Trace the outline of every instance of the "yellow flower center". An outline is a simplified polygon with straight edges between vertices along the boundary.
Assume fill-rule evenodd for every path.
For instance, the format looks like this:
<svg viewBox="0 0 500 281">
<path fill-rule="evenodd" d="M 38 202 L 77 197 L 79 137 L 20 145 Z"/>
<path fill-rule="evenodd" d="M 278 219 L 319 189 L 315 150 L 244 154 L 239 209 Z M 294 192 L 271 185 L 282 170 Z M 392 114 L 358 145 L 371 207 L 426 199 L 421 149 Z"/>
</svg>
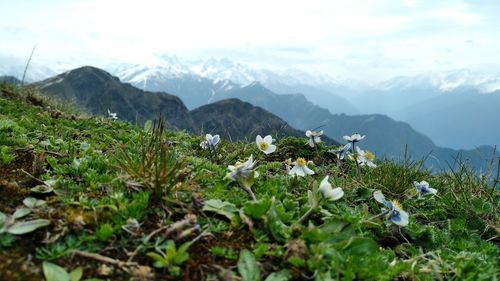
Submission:
<svg viewBox="0 0 500 281">
<path fill-rule="evenodd" d="M 375 159 L 375 155 L 371 152 L 369 151 L 365 151 L 365 158 L 369 160 L 369 161 L 373 161 Z"/>
<path fill-rule="evenodd" d="M 296 160 L 296 164 L 299 166 L 306 166 L 307 162 L 304 158 L 299 158 Z"/>
<path fill-rule="evenodd" d="M 267 150 L 269 148 L 269 144 L 265 142 L 261 142 L 260 145 L 259 144 L 261 150 Z"/>
<path fill-rule="evenodd" d="M 392 200 L 392 203 L 395 208 L 397 208 L 402 209 L 402 205 L 396 200 Z"/>
</svg>

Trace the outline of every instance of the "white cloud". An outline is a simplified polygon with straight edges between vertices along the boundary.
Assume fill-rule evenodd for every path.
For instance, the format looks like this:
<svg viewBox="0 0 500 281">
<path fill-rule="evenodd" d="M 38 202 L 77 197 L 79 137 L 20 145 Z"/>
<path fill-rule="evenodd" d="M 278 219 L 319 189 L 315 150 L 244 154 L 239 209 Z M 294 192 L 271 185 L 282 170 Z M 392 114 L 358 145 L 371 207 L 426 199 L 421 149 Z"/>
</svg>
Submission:
<svg viewBox="0 0 500 281">
<path fill-rule="evenodd" d="M 500 44 L 500 31 L 496 28 L 500 23 L 487 9 L 480 9 L 472 2 L 457 1 L 403 0 L 399 2 L 388 0 L 352 0 L 283 1 L 201 0 L 165 1 L 155 0 L 131 1 L 117 0 L 43 1 L 27 0 L 7 3 L 0 1 L 0 52 L 5 55 L 27 56 L 35 43 L 40 44 L 34 58 L 47 62 L 76 60 L 83 64 L 103 64 L 111 60 L 148 61 L 154 53 L 178 54 L 183 57 L 225 56 L 255 65 L 317 69 L 333 74 L 356 77 L 366 80 L 381 79 L 406 73 L 430 71 L 443 66 L 443 62 L 453 62 L 446 67 L 463 67 L 470 64 L 500 61 L 500 56 L 493 47 Z M 474 44 L 465 43 L 472 39 Z"/>
</svg>

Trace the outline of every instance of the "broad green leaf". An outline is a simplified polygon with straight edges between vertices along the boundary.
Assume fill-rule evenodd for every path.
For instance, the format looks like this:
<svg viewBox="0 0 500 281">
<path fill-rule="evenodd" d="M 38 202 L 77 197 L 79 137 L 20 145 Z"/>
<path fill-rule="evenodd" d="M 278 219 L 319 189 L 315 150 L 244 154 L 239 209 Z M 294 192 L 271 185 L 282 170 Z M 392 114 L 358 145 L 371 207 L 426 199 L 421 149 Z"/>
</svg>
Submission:
<svg viewBox="0 0 500 281">
<path fill-rule="evenodd" d="M 240 253 L 240 257 L 237 264 L 238 270 L 241 276 L 243 281 L 259 281 L 260 279 L 260 270 L 255 259 L 254 255 L 249 251 L 245 249 Z"/>
<path fill-rule="evenodd" d="M 271 200 L 267 199 L 259 199 L 261 200 L 253 201 L 249 201 L 245 204 L 243 209 L 244 213 L 254 219 L 259 219 L 263 217 L 267 212 L 269 209 L 271 205 Z"/>
<path fill-rule="evenodd" d="M 210 211 L 226 217 L 230 220 L 232 220 L 234 216 L 238 213 L 238 210 L 235 205 L 229 202 L 225 201 L 224 202 L 219 199 L 211 199 L 207 201 L 206 200 L 204 207 L 203 206 L 203 211 Z"/>
<path fill-rule="evenodd" d="M 83 274 L 83 269 L 82 267 L 78 267 L 72 271 L 69 275 L 70 275 L 70 281 L 78 281 L 82 278 Z"/>
<path fill-rule="evenodd" d="M 372 255 L 379 252 L 379 247 L 377 243 L 373 240 L 369 238 L 358 237 L 354 237 L 347 241 L 344 246 L 342 250 L 346 253 L 353 256 L 367 256 Z"/>
<path fill-rule="evenodd" d="M 43 270 L 46 281 L 72 281 L 69 274 L 67 273 L 65 269 L 55 264 L 45 261 L 44 261 L 42 267 L 43 265 Z"/>
<path fill-rule="evenodd" d="M 267 226 L 269 230 L 269 231 L 274 238 L 275 239 L 279 241 L 286 241 L 290 238 L 291 234 L 291 230 L 290 229 L 281 219 L 276 208 L 276 202 L 274 198 L 273 197 L 272 203 L 267 215 Z"/>
<path fill-rule="evenodd" d="M 37 220 L 18 222 L 8 227 L 6 231 L 11 234 L 18 235 L 28 233 L 33 231 L 37 229 L 38 228 L 46 226 L 50 224 L 50 221 L 45 219 L 39 219 Z"/>
<path fill-rule="evenodd" d="M 31 213 L 31 209 L 27 208 L 18 208 L 14 213 L 12 216 L 13 219 L 18 219 L 24 217 L 30 213 Z"/>
</svg>

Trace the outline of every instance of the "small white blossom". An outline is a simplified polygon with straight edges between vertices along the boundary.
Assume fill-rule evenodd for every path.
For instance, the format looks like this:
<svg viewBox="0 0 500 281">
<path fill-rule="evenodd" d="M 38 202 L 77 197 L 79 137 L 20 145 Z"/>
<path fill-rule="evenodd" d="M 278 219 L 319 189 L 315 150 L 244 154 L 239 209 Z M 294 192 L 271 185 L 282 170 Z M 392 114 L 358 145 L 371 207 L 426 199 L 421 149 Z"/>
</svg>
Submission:
<svg viewBox="0 0 500 281">
<path fill-rule="evenodd" d="M 433 195 L 437 194 L 437 190 L 429 187 L 429 183 L 425 181 L 421 181 L 421 182 L 414 181 L 414 185 L 418 193 L 419 197 L 419 198 L 424 196 L 428 194 L 433 194 Z"/>
<path fill-rule="evenodd" d="M 351 149 L 352 145 L 351 143 L 347 143 L 347 144 L 342 147 L 343 148 L 337 149 L 332 149 L 327 151 L 334 154 L 336 154 L 337 158 L 341 159 L 341 160 L 345 158 L 345 157 L 349 151 Z"/>
<path fill-rule="evenodd" d="M 365 137 L 365 135 L 362 136 L 358 133 L 356 133 L 350 136 L 343 136 L 343 139 L 349 142 L 356 143 L 354 142 L 358 142 L 364 139 Z"/>
<path fill-rule="evenodd" d="M 319 136 L 323 135 L 323 130 L 319 131 L 315 131 L 307 130 L 305 134 L 309 139 L 307 143 L 310 147 L 314 147 L 316 143 L 320 143 L 321 141 L 321 137 Z"/>
<path fill-rule="evenodd" d="M 219 135 L 215 135 L 213 136 L 210 134 L 206 134 L 205 138 L 206 140 L 200 143 L 200 146 L 204 149 L 206 149 L 215 150 L 220 140 L 220 136 Z"/>
<path fill-rule="evenodd" d="M 393 223 L 400 226 L 404 226 L 408 225 L 409 221 L 409 217 L 408 213 L 404 211 L 398 201 L 395 200 L 391 201 L 386 200 L 384 195 L 383 195 L 381 191 L 377 190 L 373 194 L 374 199 L 378 202 L 384 204 L 388 209 L 383 211 L 382 215 L 384 215 L 388 217 Z"/>
<path fill-rule="evenodd" d="M 289 171 L 289 175 L 305 176 L 306 174 L 308 175 L 312 175 L 316 173 L 307 167 L 308 162 L 303 158 L 298 158 L 295 162 L 291 163 L 294 165 L 292 169 Z"/>
<path fill-rule="evenodd" d="M 263 138 L 259 135 L 257 135 L 256 140 L 257 148 L 266 154 L 274 153 L 272 152 L 276 151 L 276 145 L 274 145 L 272 144 L 273 140 L 272 136 L 268 135 Z"/>
<path fill-rule="evenodd" d="M 239 177 L 245 179 L 249 176 L 252 171 L 253 173 L 254 178 L 258 177 L 258 172 L 254 170 L 256 163 L 257 162 L 253 160 L 253 155 L 251 155 L 247 161 L 242 163 L 242 162 L 237 161 L 235 165 L 228 165 L 228 169 L 231 171 L 226 175 L 226 178 L 236 181 Z"/>
<path fill-rule="evenodd" d="M 117 114 L 118 113 L 115 113 L 111 112 L 108 108 L 107 112 L 108 110 L 108 118 L 112 120 L 116 120 L 118 119 Z"/>
<path fill-rule="evenodd" d="M 322 197 L 328 200 L 333 201 L 339 200 L 339 199 L 343 197 L 344 193 L 344 192 L 341 187 L 333 188 L 332 189 L 332 185 L 328 182 L 329 176 L 326 176 L 321 182 L 318 190 Z"/>
<path fill-rule="evenodd" d="M 372 162 L 375 160 L 375 155 L 369 151 L 365 151 L 361 149 L 358 147 L 356 147 L 356 151 L 357 153 L 355 155 L 349 154 L 349 158 L 358 162 L 359 165 L 362 166 L 366 165 L 371 168 L 375 168 L 377 165 Z"/>
</svg>

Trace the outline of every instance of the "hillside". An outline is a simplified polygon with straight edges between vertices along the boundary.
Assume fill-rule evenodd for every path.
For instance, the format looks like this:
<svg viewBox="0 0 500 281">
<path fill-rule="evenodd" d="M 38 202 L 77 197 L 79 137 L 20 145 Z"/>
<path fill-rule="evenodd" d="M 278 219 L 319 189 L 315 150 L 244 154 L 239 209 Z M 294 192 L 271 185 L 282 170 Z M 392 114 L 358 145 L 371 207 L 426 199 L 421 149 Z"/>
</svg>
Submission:
<svg viewBox="0 0 500 281">
<path fill-rule="evenodd" d="M 73 103 L 85 111 L 95 115 L 107 115 L 107 110 L 117 113 L 119 118 L 125 120 L 135 123 L 141 124 L 148 120 L 152 120 L 156 118 L 161 114 L 166 118 L 169 125 L 175 128 L 181 128 L 189 130 L 194 130 L 195 126 L 186 107 L 178 97 L 162 92 L 149 92 L 138 89 L 128 84 L 121 83 L 119 79 L 100 69 L 88 66 L 69 71 L 48 79 L 33 84 L 40 89 L 45 95 L 69 102 Z"/>
<path fill-rule="evenodd" d="M 257 134 L 264 136 L 270 134 L 276 137 L 292 136 L 301 137 L 305 135 L 303 131 L 296 130 L 289 126 L 285 121 L 263 109 L 237 99 L 228 99 L 206 105 L 200 107 L 191 111 L 191 115 L 196 124 L 206 133 L 220 132 L 226 139 L 241 140 L 243 139 L 250 140 L 254 139 Z M 330 144 L 339 144 L 327 138 L 322 139 Z"/>
<path fill-rule="evenodd" d="M 209 105 L 189 112 L 182 101 L 178 97 L 162 92 L 149 92 L 138 89 L 126 83 L 122 83 L 119 79 L 100 69 L 91 67 L 82 67 L 34 84 L 44 95 L 64 101 L 71 101 L 76 106 L 83 107 L 82 111 L 95 115 L 102 115 L 107 116 L 107 109 L 118 114 L 119 119 L 142 125 L 145 121 L 157 119 L 160 114 L 164 117 L 173 129 L 184 129 L 190 132 L 202 133 L 204 132 L 219 133 L 227 136 L 234 140 L 244 139 L 255 132 L 273 132 L 278 136 L 290 135 L 295 136 L 304 135 L 304 133 L 292 128 L 284 121 L 261 108 L 236 100 Z"/>
<path fill-rule="evenodd" d="M 500 91 L 486 94 L 482 94 L 472 91 L 465 90 L 461 92 L 446 93 L 409 107 L 399 113 L 399 117 L 403 120 L 405 120 L 418 130 L 424 133 L 433 139 L 437 144 L 442 146 L 446 145 L 452 147 L 475 147 L 477 143 L 485 145 L 487 144 L 500 146 L 500 126 L 497 120 L 500 120 Z"/>
<path fill-rule="evenodd" d="M 305 137 L 277 138 L 276 151 L 266 156 L 252 142 L 230 142 L 223 137 L 213 153 L 200 147 L 202 137 L 163 129 L 161 125 L 146 131 L 127 122 L 114 121 L 101 117 L 86 117 L 63 111 L 52 103 L 43 99 L 32 89 L 0 84 L 0 264 L 1 280 L 18 281 L 66 280 L 80 276 L 85 280 L 212 280 L 216 281 L 237 280 L 301 280 L 314 278 L 347 280 L 497 280 L 500 276 L 498 257 L 500 253 L 498 231 L 500 193 L 487 177 L 479 177 L 466 168 L 435 175 L 415 164 L 375 160 L 375 169 L 365 165 L 357 167 L 349 157 L 339 160 L 326 150 L 334 147 L 321 145 L 313 148 L 304 145 Z M 304 177 L 288 175 L 284 161 L 290 157 L 315 172 Z M 430 193 L 419 196 L 414 181 L 427 181 L 433 190 L 420 188 Z M 252 157 L 257 162 L 236 163 Z M 305 168 L 296 166 L 291 171 Z"/>
</svg>

